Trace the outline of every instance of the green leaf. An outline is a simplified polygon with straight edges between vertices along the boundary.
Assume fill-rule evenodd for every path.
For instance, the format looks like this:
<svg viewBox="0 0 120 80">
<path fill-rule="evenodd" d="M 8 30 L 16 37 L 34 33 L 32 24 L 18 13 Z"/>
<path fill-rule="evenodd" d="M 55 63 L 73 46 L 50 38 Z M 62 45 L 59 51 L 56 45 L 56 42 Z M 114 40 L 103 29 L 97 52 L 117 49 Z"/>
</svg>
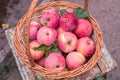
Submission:
<svg viewBox="0 0 120 80">
<path fill-rule="evenodd" d="M 46 50 L 45 53 L 45 57 L 48 57 L 49 55 L 49 50 Z"/>
<path fill-rule="evenodd" d="M 57 47 L 58 44 L 56 40 L 50 47 L 49 50 L 51 52 L 58 52 L 59 50 Z"/>
<path fill-rule="evenodd" d="M 84 12 L 78 17 L 83 18 L 88 18 L 89 16 L 90 15 L 86 12 Z"/>
<path fill-rule="evenodd" d="M 81 8 L 79 7 L 74 10 L 74 14 L 79 18 L 88 18 L 89 16 L 89 14 Z"/>
<path fill-rule="evenodd" d="M 48 48 L 50 49 L 46 49 L 45 52 L 45 56 L 48 57 L 50 52 L 59 52 L 59 49 L 57 47 L 57 41 L 56 41 Z"/>
<path fill-rule="evenodd" d="M 81 13 L 82 15 L 83 9 L 79 7 L 74 10 L 74 13 L 78 18 Z"/>
<path fill-rule="evenodd" d="M 46 45 L 45 44 L 41 44 L 39 47 L 35 47 L 34 50 L 45 50 L 46 49 Z"/>
<path fill-rule="evenodd" d="M 56 47 L 52 47 L 50 50 L 50 52 L 59 52 L 59 49 Z"/>
<path fill-rule="evenodd" d="M 61 9 L 60 12 L 61 16 L 62 15 L 68 11 L 65 9 Z"/>
<path fill-rule="evenodd" d="M 55 48 L 58 44 L 56 40 L 53 44 L 54 47 L 55 45 Z"/>
</svg>

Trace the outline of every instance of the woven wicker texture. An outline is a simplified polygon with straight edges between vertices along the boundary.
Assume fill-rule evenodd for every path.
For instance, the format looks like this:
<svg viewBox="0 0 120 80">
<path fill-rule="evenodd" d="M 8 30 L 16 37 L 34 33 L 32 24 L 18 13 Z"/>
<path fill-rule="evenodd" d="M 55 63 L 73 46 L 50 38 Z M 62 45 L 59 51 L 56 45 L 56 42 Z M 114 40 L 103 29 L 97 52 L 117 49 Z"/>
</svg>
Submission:
<svg viewBox="0 0 120 80">
<path fill-rule="evenodd" d="M 33 0 L 28 11 L 19 21 L 15 29 L 14 42 L 14 44 L 18 54 L 23 62 L 30 68 L 35 72 L 36 72 L 41 75 L 44 79 L 64 79 L 62 78 L 68 79 L 72 77 L 78 76 L 79 75 L 89 70 L 95 66 L 101 55 L 101 50 L 103 43 L 102 32 L 101 34 L 100 28 L 96 20 L 90 15 L 91 16 L 87 19 L 91 22 L 93 29 L 95 39 L 94 39 L 96 43 L 96 50 L 95 52 L 89 61 L 80 67 L 74 70 L 70 71 L 57 72 L 52 70 L 49 70 L 45 68 L 38 66 L 40 65 L 35 64 L 33 60 L 32 61 L 29 49 L 29 22 L 33 19 L 34 19 L 38 18 L 41 11 L 49 7 L 66 7 L 75 8 L 79 7 L 83 8 L 79 5 L 74 3 L 62 1 L 58 1 L 46 3 L 42 5 L 36 7 L 38 0 Z M 84 9 L 87 11 L 88 11 L 88 0 L 85 0 L 85 5 Z"/>
</svg>

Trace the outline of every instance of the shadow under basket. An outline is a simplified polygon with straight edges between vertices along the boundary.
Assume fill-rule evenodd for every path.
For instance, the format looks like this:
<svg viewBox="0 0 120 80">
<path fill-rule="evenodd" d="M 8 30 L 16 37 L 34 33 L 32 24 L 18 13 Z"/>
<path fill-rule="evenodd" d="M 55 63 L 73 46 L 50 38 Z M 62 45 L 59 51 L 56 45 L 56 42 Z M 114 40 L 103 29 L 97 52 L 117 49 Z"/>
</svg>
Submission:
<svg viewBox="0 0 120 80">
<path fill-rule="evenodd" d="M 67 79 L 72 78 L 78 76 L 94 67 L 99 59 L 101 55 L 101 49 L 103 44 L 103 40 L 100 28 L 96 20 L 90 15 L 90 17 L 88 19 L 92 25 L 93 29 L 93 34 L 91 35 L 94 35 L 94 40 L 96 44 L 96 49 L 94 53 L 87 63 L 86 63 L 80 67 L 76 69 L 69 71 L 67 71 L 57 72 L 53 70 L 49 70 L 45 68 L 41 67 L 35 63 L 34 62 L 31 58 L 31 55 L 29 53 L 29 24 L 31 20 L 32 19 L 36 17 L 36 15 L 37 15 L 43 10 L 49 7 L 62 7 L 75 8 L 80 7 L 84 9 L 84 10 L 89 12 L 90 13 L 87 9 L 88 2 L 89 1 L 85 0 L 85 6 L 84 8 L 82 7 L 78 4 L 70 2 L 62 1 L 58 1 L 50 2 L 40 5 L 36 7 L 36 5 L 38 2 L 38 0 L 33 0 L 28 11 L 19 21 L 15 29 L 14 42 L 15 47 L 18 54 L 21 60 L 32 70 L 36 73 L 40 75 L 45 79 L 51 80 L 52 79 Z"/>
</svg>

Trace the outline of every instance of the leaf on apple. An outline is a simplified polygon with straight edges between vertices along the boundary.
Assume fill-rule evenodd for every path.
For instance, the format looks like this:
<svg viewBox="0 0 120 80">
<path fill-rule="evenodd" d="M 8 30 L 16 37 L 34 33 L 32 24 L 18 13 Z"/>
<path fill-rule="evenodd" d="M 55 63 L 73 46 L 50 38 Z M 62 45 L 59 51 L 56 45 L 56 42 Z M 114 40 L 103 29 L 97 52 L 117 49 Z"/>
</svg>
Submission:
<svg viewBox="0 0 120 80">
<path fill-rule="evenodd" d="M 48 57 L 50 52 L 60 52 L 60 51 L 57 47 L 58 44 L 56 40 L 49 48 L 49 50 L 48 48 L 45 52 L 45 56 Z"/>
<path fill-rule="evenodd" d="M 88 18 L 89 16 L 89 14 L 81 8 L 79 7 L 74 10 L 74 14 L 79 18 Z"/>
<path fill-rule="evenodd" d="M 56 40 L 51 46 L 49 50 L 51 51 L 49 52 L 59 52 L 59 49 L 57 47 L 58 44 Z"/>
<path fill-rule="evenodd" d="M 68 11 L 65 9 L 61 9 L 60 12 L 61 16 L 62 15 Z"/>
<path fill-rule="evenodd" d="M 60 52 L 60 50 L 56 47 L 51 47 L 51 48 L 45 51 L 45 57 L 48 57 L 49 55 L 49 53 L 54 52 Z"/>
<path fill-rule="evenodd" d="M 54 47 L 55 45 L 55 48 L 58 44 L 56 40 L 53 44 Z"/>
<path fill-rule="evenodd" d="M 45 53 L 45 57 L 48 57 L 49 55 L 49 50 L 46 50 Z"/>
<path fill-rule="evenodd" d="M 59 49 L 56 47 L 54 47 L 50 49 L 50 52 L 59 52 Z"/>
<path fill-rule="evenodd" d="M 46 45 L 45 44 L 41 44 L 39 47 L 35 47 L 34 50 L 46 50 Z"/>
</svg>

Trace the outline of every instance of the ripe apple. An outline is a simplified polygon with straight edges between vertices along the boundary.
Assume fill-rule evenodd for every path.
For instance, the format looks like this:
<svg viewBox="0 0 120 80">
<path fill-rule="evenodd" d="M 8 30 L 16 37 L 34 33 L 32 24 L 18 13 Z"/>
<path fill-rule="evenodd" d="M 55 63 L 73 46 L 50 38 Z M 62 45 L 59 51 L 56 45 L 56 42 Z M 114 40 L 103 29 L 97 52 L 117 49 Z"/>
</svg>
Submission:
<svg viewBox="0 0 120 80">
<path fill-rule="evenodd" d="M 44 55 L 43 57 L 38 60 L 35 61 L 37 64 L 43 67 L 44 67 L 45 59 Z"/>
<path fill-rule="evenodd" d="M 38 60 L 39 59 L 44 55 L 45 51 L 43 50 L 34 50 L 34 48 L 38 47 L 42 44 L 40 43 L 36 40 L 35 40 L 31 42 L 30 43 L 30 50 L 31 56 L 33 60 Z"/>
<path fill-rule="evenodd" d="M 66 32 L 60 27 L 58 27 L 57 30 L 58 35 L 63 32 Z"/>
<path fill-rule="evenodd" d="M 77 37 L 81 38 L 80 37 L 90 36 L 90 35 L 92 32 L 92 26 L 90 22 L 88 20 L 84 19 L 78 19 L 78 27 L 75 29 L 74 33 L 78 36 Z"/>
<path fill-rule="evenodd" d="M 77 20 L 76 16 L 72 13 L 66 12 L 68 13 L 66 13 L 61 16 L 60 23 L 61 28 L 66 31 L 72 31 L 76 29 L 77 27 Z"/>
<path fill-rule="evenodd" d="M 30 22 L 30 40 L 35 40 L 36 38 L 37 33 L 39 28 L 41 27 L 40 23 L 37 22 L 33 20 L 33 21 Z"/>
<path fill-rule="evenodd" d="M 41 27 L 38 32 L 37 35 L 37 39 L 40 43 L 41 42 L 47 46 L 49 46 L 56 40 L 57 36 L 57 32 L 54 28 L 50 28 L 46 26 L 42 27 Z"/>
<path fill-rule="evenodd" d="M 87 57 L 93 54 L 95 50 L 95 44 L 93 40 L 91 38 L 87 37 L 83 37 L 79 39 L 77 45 L 77 51 L 81 53 L 86 57 Z"/>
<path fill-rule="evenodd" d="M 58 45 L 59 49 L 65 53 L 71 52 L 76 49 L 77 45 L 77 41 L 78 41 L 76 36 L 71 32 L 63 32 L 59 34 L 58 37 Z"/>
<path fill-rule="evenodd" d="M 73 70 L 79 67 L 84 64 L 86 60 L 84 56 L 80 53 L 76 51 L 72 52 L 71 52 L 67 55 L 66 59 L 66 63 L 69 70 Z"/>
<path fill-rule="evenodd" d="M 58 12 L 59 11 L 54 10 L 56 9 L 51 9 L 49 10 L 45 10 L 42 15 L 41 18 L 41 23 L 44 27 L 45 26 L 52 28 L 57 28 L 59 26 L 60 16 Z"/>
<path fill-rule="evenodd" d="M 58 71 L 64 71 L 64 70 L 66 66 L 65 59 L 61 54 L 54 52 L 50 53 L 49 55 L 45 60 L 45 68 L 46 68 Z"/>
</svg>

